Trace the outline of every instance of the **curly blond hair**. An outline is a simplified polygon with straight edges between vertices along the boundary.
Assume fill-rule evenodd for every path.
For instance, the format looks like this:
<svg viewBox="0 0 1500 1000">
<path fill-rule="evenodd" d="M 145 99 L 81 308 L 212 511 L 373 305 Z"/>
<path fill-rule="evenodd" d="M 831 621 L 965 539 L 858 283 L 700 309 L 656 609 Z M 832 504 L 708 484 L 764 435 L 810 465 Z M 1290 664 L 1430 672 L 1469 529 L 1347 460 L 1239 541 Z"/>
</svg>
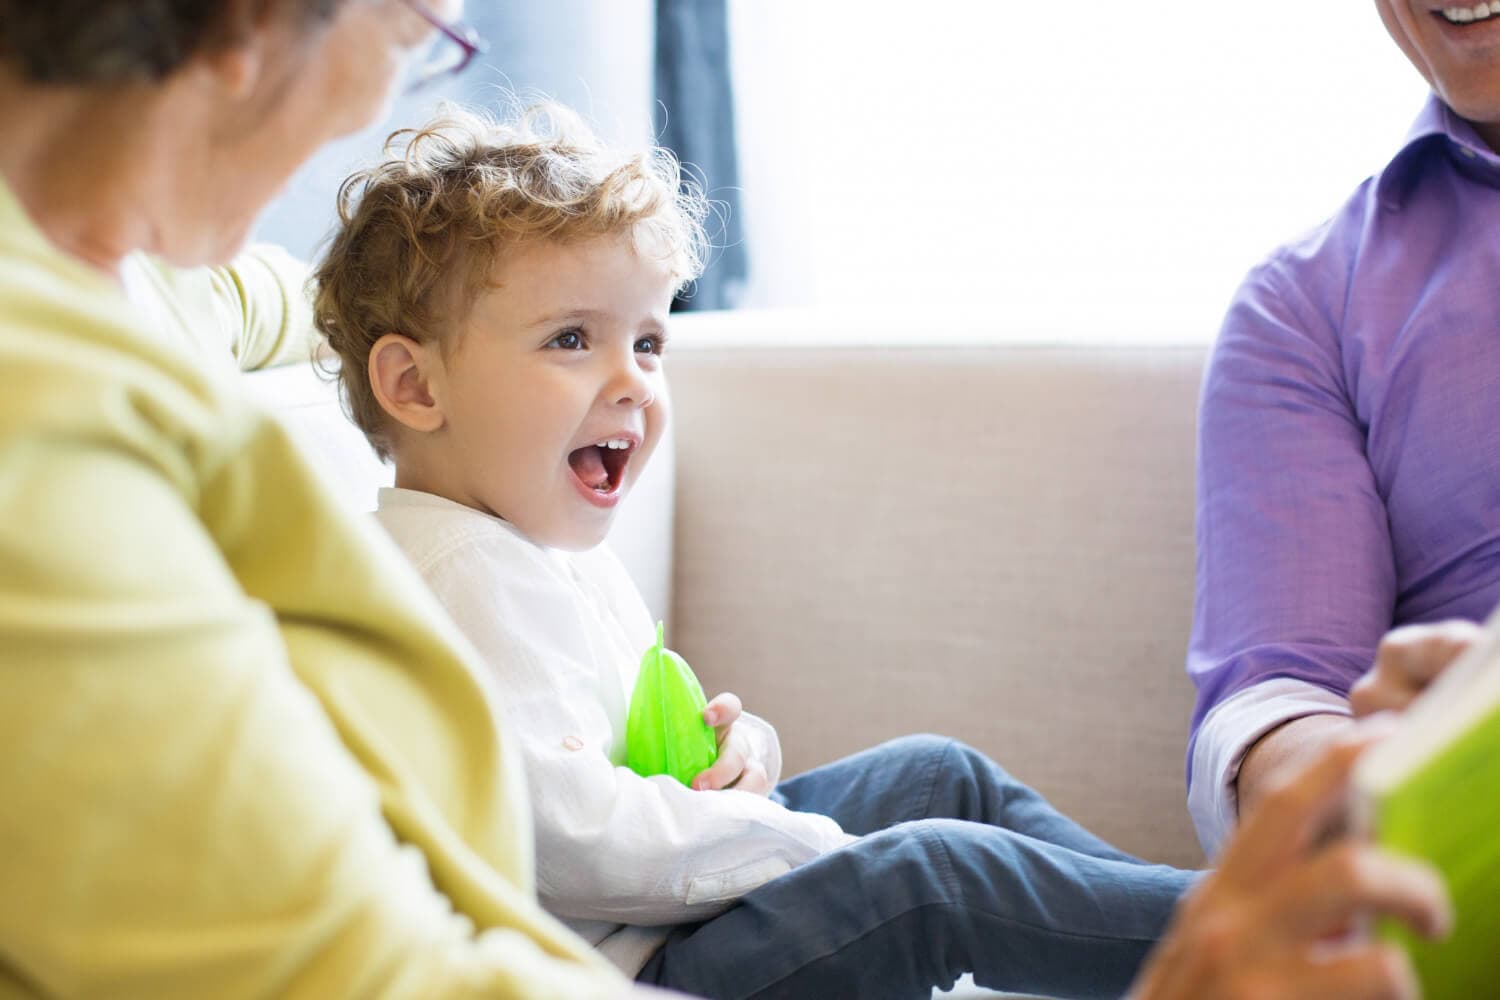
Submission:
<svg viewBox="0 0 1500 1000">
<path fill-rule="evenodd" d="M 315 272 L 315 323 L 339 361 L 336 374 L 346 409 L 382 460 L 391 457 L 387 418 L 375 398 L 367 375 L 371 348 L 385 333 L 396 332 L 445 348 L 490 280 L 495 263 L 507 250 L 537 240 L 571 241 L 628 234 L 639 252 L 659 253 L 682 288 L 701 274 L 707 246 L 704 223 L 710 207 L 699 186 L 684 179 L 675 155 L 657 147 L 636 154 L 610 150 L 572 111 L 547 102 L 529 107 L 507 123 L 477 112 L 448 107 L 423 128 L 396 131 L 386 143 L 386 159 L 345 179 L 338 196 L 339 224 Z"/>
</svg>

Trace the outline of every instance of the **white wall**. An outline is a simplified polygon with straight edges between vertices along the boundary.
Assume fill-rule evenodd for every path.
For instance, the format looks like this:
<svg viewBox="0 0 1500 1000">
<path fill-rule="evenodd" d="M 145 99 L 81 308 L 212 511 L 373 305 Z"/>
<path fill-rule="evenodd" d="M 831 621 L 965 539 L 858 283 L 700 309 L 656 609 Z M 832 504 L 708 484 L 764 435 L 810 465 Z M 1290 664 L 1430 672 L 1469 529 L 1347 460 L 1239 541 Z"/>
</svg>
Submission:
<svg viewBox="0 0 1500 1000">
<path fill-rule="evenodd" d="M 1328 217 L 1359 182 L 1386 162 L 1422 103 L 1426 87 L 1384 33 L 1372 3 L 1347 0 L 1291 0 L 1143 6 L 1102 0 L 1026 4 L 1013 0 L 934 0 L 898 5 L 857 0 L 731 0 L 747 226 L 753 267 L 747 305 L 824 304 L 857 311 L 939 305 L 956 314 L 1002 311 L 1033 334 L 1100 327 L 1192 339 L 1212 337 L 1232 291 L 1247 268 L 1274 246 Z"/>
</svg>

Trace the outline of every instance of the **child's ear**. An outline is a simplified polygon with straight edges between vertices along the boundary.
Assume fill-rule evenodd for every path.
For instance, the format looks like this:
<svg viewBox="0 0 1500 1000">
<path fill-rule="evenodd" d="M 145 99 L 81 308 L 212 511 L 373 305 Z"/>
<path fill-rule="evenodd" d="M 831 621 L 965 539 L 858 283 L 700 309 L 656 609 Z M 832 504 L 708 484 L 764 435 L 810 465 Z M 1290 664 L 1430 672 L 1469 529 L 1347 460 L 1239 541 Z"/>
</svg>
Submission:
<svg viewBox="0 0 1500 1000">
<path fill-rule="evenodd" d="M 445 423 L 445 417 L 432 392 L 430 382 L 440 361 L 436 345 L 424 345 L 402 334 L 389 333 L 382 336 L 373 346 L 369 354 L 368 373 L 374 395 L 381 408 L 394 420 L 406 428 L 425 433 L 441 429 Z"/>
</svg>

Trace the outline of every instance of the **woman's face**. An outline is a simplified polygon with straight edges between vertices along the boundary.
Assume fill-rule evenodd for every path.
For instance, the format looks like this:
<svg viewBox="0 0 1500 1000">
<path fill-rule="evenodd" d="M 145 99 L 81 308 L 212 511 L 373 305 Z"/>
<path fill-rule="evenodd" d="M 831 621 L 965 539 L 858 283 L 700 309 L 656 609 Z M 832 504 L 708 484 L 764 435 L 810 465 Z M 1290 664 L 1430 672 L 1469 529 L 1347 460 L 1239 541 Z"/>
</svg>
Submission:
<svg viewBox="0 0 1500 1000">
<path fill-rule="evenodd" d="M 156 235 L 156 252 L 177 264 L 187 266 L 225 261 L 243 245 L 262 209 L 277 196 L 300 166 L 327 142 L 370 125 L 385 114 L 404 68 L 433 37 L 433 28 L 403 0 L 345 1 L 332 21 L 307 27 L 286 16 L 263 28 L 234 56 L 253 68 L 244 92 L 229 94 L 212 72 L 186 83 L 204 89 L 204 102 L 218 100 L 223 112 L 204 115 L 210 123 L 200 145 L 204 162 L 178 173 L 173 210 Z M 430 0 L 427 7 L 442 18 L 458 18 L 463 0 Z"/>
</svg>

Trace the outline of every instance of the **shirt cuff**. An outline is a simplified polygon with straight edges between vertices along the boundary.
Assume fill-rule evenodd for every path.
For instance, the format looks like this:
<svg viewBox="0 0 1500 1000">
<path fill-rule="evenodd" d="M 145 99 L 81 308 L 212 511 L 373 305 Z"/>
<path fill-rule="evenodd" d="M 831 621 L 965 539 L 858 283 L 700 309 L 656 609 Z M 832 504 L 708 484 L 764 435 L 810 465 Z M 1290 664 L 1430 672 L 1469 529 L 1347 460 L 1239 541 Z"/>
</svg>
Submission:
<svg viewBox="0 0 1500 1000">
<path fill-rule="evenodd" d="M 1211 709 L 1198 729 L 1190 766 L 1188 809 L 1206 854 L 1213 859 L 1231 834 L 1238 820 L 1237 778 L 1242 761 L 1251 747 L 1264 735 L 1283 724 L 1302 717 L 1319 714 L 1351 715 L 1348 700 L 1316 685 L 1292 678 L 1275 678 L 1243 689 Z"/>
<path fill-rule="evenodd" d="M 744 727 L 744 734 L 749 743 L 752 758 L 760 762 L 766 771 L 770 787 L 774 788 L 779 780 L 782 767 L 782 756 L 777 732 L 770 723 L 759 717 L 747 712 L 743 712 L 735 725 Z"/>
</svg>

